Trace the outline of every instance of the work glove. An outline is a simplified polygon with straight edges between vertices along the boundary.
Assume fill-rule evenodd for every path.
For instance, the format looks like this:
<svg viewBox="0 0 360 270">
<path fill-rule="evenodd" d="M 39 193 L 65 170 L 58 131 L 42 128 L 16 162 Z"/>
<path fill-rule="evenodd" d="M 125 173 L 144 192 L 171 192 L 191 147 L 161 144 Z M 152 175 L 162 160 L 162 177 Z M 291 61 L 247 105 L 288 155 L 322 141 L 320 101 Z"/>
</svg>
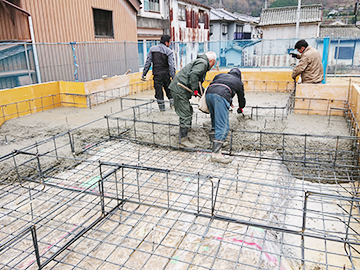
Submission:
<svg viewBox="0 0 360 270">
<path fill-rule="evenodd" d="M 297 54 L 295 53 L 290 53 L 288 54 L 292 56 L 290 57 L 297 58 Z"/>
<path fill-rule="evenodd" d="M 240 106 L 237 110 L 238 115 L 239 114 L 243 113 L 242 107 L 241 109 Z"/>
<path fill-rule="evenodd" d="M 194 92 L 194 96 L 197 97 L 198 95 L 198 90 L 195 90 Z"/>
<path fill-rule="evenodd" d="M 146 81 L 146 78 L 143 74 L 141 80 Z"/>
</svg>

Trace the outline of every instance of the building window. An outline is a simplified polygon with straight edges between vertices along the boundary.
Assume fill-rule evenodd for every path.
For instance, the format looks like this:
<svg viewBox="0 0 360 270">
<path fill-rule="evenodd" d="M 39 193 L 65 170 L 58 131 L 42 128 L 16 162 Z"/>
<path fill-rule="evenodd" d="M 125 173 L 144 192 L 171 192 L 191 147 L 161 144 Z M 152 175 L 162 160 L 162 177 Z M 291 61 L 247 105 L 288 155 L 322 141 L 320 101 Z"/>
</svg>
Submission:
<svg viewBox="0 0 360 270">
<path fill-rule="evenodd" d="M 243 27 L 242 25 L 236 24 L 236 31 L 234 33 L 234 39 L 237 40 L 244 39 Z"/>
<path fill-rule="evenodd" d="M 354 47 L 336 47 L 335 50 L 335 54 L 334 59 L 353 59 L 354 51 Z"/>
<path fill-rule="evenodd" d="M 238 33 L 242 33 L 243 31 L 243 26 L 238 24 L 236 26 L 236 32 Z"/>
<path fill-rule="evenodd" d="M 94 27 L 95 31 L 95 37 L 115 38 L 114 37 L 113 24 L 113 20 L 112 11 L 110 11 L 98 9 L 93 8 Z"/>
<path fill-rule="evenodd" d="M 228 25 L 226 24 L 222 24 L 222 34 L 225 35 L 228 33 Z"/>
<path fill-rule="evenodd" d="M 178 8 L 178 20 L 181 21 L 185 21 L 186 19 L 186 9 L 184 5 L 179 5 Z"/>
<path fill-rule="evenodd" d="M 204 16 L 205 12 L 203 10 L 199 10 L 199 23 L 204 23 L 205 21 L 205 14 Z"/>
<path fill-rule="evenodd" d="M 144 5 L 143 7 L 145 11 L 149 11 L 160 12 L 160 7 L 159 0 L 144 0 Z"/>
<path fill-rule="evenodd" d="M 210 31 L 209 32 L 210 36 L 213 35 L 213 26 L 214 25 L 210 24 Z"/>
</svg>

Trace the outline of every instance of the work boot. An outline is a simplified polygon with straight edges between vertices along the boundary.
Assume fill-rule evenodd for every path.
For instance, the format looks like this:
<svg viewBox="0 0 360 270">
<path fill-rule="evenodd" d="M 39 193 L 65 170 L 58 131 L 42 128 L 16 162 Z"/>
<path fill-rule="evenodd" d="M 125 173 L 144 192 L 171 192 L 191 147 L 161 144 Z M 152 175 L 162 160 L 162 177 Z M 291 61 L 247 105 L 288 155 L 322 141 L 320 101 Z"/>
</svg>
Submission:
<svg viewBox="0 0 360 270">
<path fill-rule="evenodd" d="M 169 99 L 170 107 L 170 109 L 173 109 L 174 101 L 173 99 Z"/>
<path fill-rule="evenodd" d="M 209 138 L 211 143 L 214 141 L 215 137 L 215 131 L 213 130 L 212 129 L 209 133 Z M 226 141 L 223 141 L 223 143 L 222 147 L 224 148 L 230 145 L 230 143 Z"/>
<path fill-rule="evenodd" d="M 164 101 L 157 100 L 159 101 L 157 101 L 159 108 L 160 111 L 165 111 L 165 105 Z"/>
<path fill-rule="evenodd" d="M 223 143 L 223 141 L 214 140 L 213 142 L 212 153 L 211 161 L 220 163 L 227 164 L 231 162 L 231 159 L 227 158 L 225 158 L 222 154 L 221 150 Z"/>
<path fill-rule="evenodd" d="M 180 147 L 187 148 L 194 148 L 197 146 L 191 142 L 190 141 L 188 135 L 188 128 L 180 127 L 179 136 L 180 134 Z"/>
</svg>

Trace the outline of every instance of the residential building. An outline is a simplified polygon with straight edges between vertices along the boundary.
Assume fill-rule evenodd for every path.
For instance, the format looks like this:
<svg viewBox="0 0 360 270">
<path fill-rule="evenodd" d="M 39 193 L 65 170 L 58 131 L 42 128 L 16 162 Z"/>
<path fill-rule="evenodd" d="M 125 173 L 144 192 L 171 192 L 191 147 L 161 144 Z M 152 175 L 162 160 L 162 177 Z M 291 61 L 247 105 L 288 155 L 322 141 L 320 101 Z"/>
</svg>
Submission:
<svg viewBox="0 0 360 270">
<path fill-rule="evenodd" d="M 216 52 L 219 57 L 220 66 L 225 66 L 227 67 L 248 65 L 248 52 L 253 50 L 251 46 L 249 46 L 253 39 L 257 39 L 259 36 L 256 28 L 255 28 L 260 18 L 237 13 L 233 13 L 221 8 L 212 8 L 210 12 L 210 49 Z"/>
<path fill-rule="evenodd" d="M 330 38 L 330 42 L 328 54 L 328 64 L 331 73 L 335 72 L 335 67 L 339 65 L 348 66 L 349 73 L 353 67 L 359 66 L 360 62 L 360 29 L 353 25 L 320 25 L 320 38 L 318 42 L 321 51 L 323 47 L 323 38 L 328 37 Z"/>
<path fill-rule="evenodd" d="M 140 0 L 128 0 L 124 1 L 112 0 L 58 0 L 54 1 L 44 0 L 0 0 L 0 40 L 2 44 L 0 48 L 0 89 L 41 82 L 63 80 L 83 81 L 100 78 L 104 75 L 111 76 L 122 74 L 128 69 L 138 70 L 138 62 L 137 45 L 129 42 L 137 42 L 137 13 L 140 8 Z M 107 60 L 115 60 L 113 65 L 108 65 Z M 104 45 L 104 42 L 111 42 L 111 44 Z"/>
<path fill-rule="evenodd" d="M 94 41 L 137 41 L 136 26 L 136 15 L 140 8 L 140 0 L 128 0 L 124 1 L 112 0 L 58 0 L 54 1 L 42 0 L 0 0 L 0 40 L 23 41 L 31 41 L 29 23 L 29 17 L 31 17 L 35 41 L 39 43 L 87 42 Z"/>
<path fill-rule="evenodd" d="M 258 27 L 262 33 L 262 39 L 285 39 L 296 38 L 297 7 L 283 7 L 281 8 L 269 8 L 263 9 L 260 15 L 260 22 Z M 319 27 L 322 20 L 322 12 L 321 5 L 302 5 L 300 11 L 299 30 L 299 34 L 298 39 L 304 39 L 319 36 Z"/>
<path fill-rule="evenodd" d="M 137 15 L 137 35 L 139 41 L 150 40 L 160 40 L 161 35 L 166 34 L 170 35 L 170 30 L 169 7 L 169 0 L 142 0 L 142 4 L 140 9 Z"/>
<path fill-rule="evenodd" d="M 210 7 L 191 0 L 170 0 L 170 33 L 174 42 L 172 48 L 174 51 L 176 68 L 178 69 L 182 68 L 184 64 L 188 63 L 197 58 L 197 55 L 205 52 L 208 50 L 207 43 L 209 40 L 210 33 L 209 29 Z"/>
<path fill-rule="evenodd" d="M 255 28 L 259 21 L 259 17 L 254 17 L 243 14 L 235 13 L 230 12 L 222 8 L 212 8 L 210 12 L 210 41 L 235 40 L 241 40 L 245 39 L 258 38 L 258 34 Z"/>
</svg>

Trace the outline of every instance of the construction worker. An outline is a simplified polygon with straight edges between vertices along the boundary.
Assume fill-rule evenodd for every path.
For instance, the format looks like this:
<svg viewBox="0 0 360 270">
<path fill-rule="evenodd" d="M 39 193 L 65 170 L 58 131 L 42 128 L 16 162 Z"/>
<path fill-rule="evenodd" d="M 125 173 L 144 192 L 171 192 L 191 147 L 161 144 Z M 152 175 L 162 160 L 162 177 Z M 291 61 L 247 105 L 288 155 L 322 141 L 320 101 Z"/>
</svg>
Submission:
<svg viewBox="0 0 360 270">
<path fill-rule="evenodd" d="M 190 103 L 190 100 L 193 95 L 196 96 L 203 91 L 202 83 L 204 82 L 206 74 L 214 65 L 216 61 L 216 53 L 211 51 L 210 51 L 202 55 L 198 55 L 196 59 L 187 65 L 178 72 L 172 81 L 169 87 L 174 99 L 174 106 L 176 113 L 179 117 L 180 126 L 179 135 L 181 141 L 180 143 L 180 147 L 194 148 L 196 146 L 189 140 L 188 131 L 192 124 L 192 119 L 193 109 Z"/>
<path fill-rule="evenodd" d="M 164 88 L 166 95 L 170 102 L 170 109 L 173 105 L 173 101 L 171 93 L 168 87 L 171 81 L 170 77 L 174 79 L 175 73 L 175 64 L 173 50 L 169 49 L 171 38 L 169 35 L 162 35 L 161 37 L 160 44 L 151 47 L 147 56 L 143 71 L 142 79 L 145 80 L 147 72 L 148 72 L 152 62 L 153 68 L 153 76 L 155 92 L 155 97 L 157 101 L 160 111 L 165 111 L 165 107 L 163 89 Z"/>
<path fill-rule="evenodd" d="M 300 59 L 298 65 L 294 69 L 291 77 L 295 80 L 298 75 L 301 75 L 301 79 L 302 83 L 306 83 L 313 84 L 321 83 L 323 79 L 323 72 L 322 59 L 320 53 L 314 48 L 308 45 L 308 43 L 304 40 L 299 40 L 295 45 L 295 49 L 301 54 L 290 53 L 290 55 L 295 58 Z"/>
<path fill-rule="evenodd" d="M 247 103 L 244 94 L 244 89 L 241 77 L 241 71 L 237 68 L 233 68 L 227 73 L 222 73 L 215 76 L 213 80 L 209 85 L 206 92 L 206 102 L 208 106 L 211 118 L 211 122 L 212 128 L 209 134 L 210 141 L 212 141 L 212 156 L 211 160 L 214 162 L 225 163 L 231 163 L 230 159 L 224 157 L 221 152 L 222 147 L 230 128 L 229 123 L 229 110 L 232 105 L 232 100 L 236 93 L 237 94 L 239 106 L 237 110 L 237 114 L 243 113 L 243 109 Z"/>
</svg>

